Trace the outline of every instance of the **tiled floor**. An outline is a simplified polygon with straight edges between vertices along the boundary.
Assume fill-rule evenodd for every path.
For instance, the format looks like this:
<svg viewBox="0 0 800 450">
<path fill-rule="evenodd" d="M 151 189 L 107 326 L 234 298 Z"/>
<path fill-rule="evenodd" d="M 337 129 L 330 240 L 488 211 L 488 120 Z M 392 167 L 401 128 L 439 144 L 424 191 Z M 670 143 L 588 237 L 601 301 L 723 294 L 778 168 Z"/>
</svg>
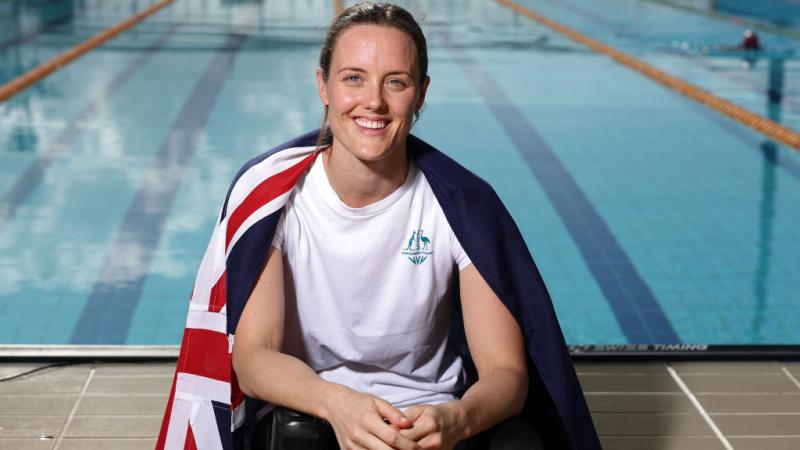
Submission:
<svg viewBox="0 0 800 450">
<path fill-rule="evenodd" d="M 42 370 L 28 376 L 0 383 L 0 449 L 27 449 L 79 449 L 84 450 L 112 448 L 118 450 L 153 448 L 171 384 L 174 363 L 127 364 L 95 364 L 88 363 Z M 0 379 L 35 368 L 36 364 L 2 364 L 0 368 Z"/>
<path fill-rule="evenodd" d="M 800 384 L 797 379 L 800 372 L 800 363 L 758 362 L 711 362 L 673 363 L 653 362 L 649 363 L 578 363 L 577 367 L 596 426 L 606 449 L 702 449 L 771 450 L 800 448 Z"/>
<path fill-rule="evenodd" d="M 770 450 L 800 449 L 800 362 L 666 362 L 613 363 L 577 362 L 577 369 L 605 450 L 703 449 Z M 153 448 L 170 386 L 174 363 L 121 364 L 117 363 L 87 363 L 50 368 L 0 383 L 0 449 L 112 449 L 119 450 Z M 0 380 L 37 368 L 41 364 L 0 363 Z"/>
</svg>

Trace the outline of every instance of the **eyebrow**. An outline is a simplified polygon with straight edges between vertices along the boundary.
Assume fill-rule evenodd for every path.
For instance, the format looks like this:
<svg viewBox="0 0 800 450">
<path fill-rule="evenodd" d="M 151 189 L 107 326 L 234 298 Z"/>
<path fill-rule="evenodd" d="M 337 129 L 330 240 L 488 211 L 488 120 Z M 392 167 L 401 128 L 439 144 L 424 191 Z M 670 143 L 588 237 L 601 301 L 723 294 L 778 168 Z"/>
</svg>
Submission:
<svg viewBox="0 0 800 450">
<path fill-rule="evenodd" d="M 344 71 L 354 71 L 362 73 L 366 73 L 366 70 L 355 66 L 345 66 L 338 70 L 337 73 L 340 73 Z M 410 76 L 408 77 L 414 78 L 410 72 L 399 70 L 394 71 L 390 71 L 385 75 L 396 75 L 400 74 Z"/>
</svg>

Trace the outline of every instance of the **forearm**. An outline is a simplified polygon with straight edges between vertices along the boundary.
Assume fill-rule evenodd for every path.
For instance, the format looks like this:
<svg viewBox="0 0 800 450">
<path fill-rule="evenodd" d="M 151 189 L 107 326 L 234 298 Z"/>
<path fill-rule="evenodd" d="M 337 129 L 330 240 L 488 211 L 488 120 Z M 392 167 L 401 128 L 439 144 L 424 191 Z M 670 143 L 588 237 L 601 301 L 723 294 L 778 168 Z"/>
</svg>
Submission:
<svg viewBox="0 0 800 450">
<path fill-rule="evenodd" d="M 247 395 L 308 414 L 327 419 L 329 414 L 328 406 L 332 401 L 336 401 L 335 397 L 349 391 L 347 387 L 322 380 L 308 365 L 294 357 L 263 347 L 246 351 L 234 358 L 234 366 L 240 386 Z"/>
<path fill-rule="evenodd" d="M 260 346 L 238 352 L 234 347 L 234 366 L 243 391 L 248 395 L 327 420 L 333 429 L 340 447 L 375 448 L 377 443 L 383 449 L 390 443 L 392 448 L 403 450 L 414 450 L 418 448 L 414 441 L 400 434 L 400 429 L 411 427 L 411 422 L 401 412 L 386 401 L 370 395 L 357 392 L 345 386 L 324 381 L 308 366 L 297 358 Z"/>
<path fill-rule="evenodd" d="M 525 371 L 514 368 L 498 367 L 487 373 L 468 389 L 461 399 L 446 403 L 441 406 L 456 416 L 456 424 L 462 439 L 473 436 L 511 417 L 518 415 L 522 410 L 527 395 L 528 385 L 528 376 Z"/>
</svg>

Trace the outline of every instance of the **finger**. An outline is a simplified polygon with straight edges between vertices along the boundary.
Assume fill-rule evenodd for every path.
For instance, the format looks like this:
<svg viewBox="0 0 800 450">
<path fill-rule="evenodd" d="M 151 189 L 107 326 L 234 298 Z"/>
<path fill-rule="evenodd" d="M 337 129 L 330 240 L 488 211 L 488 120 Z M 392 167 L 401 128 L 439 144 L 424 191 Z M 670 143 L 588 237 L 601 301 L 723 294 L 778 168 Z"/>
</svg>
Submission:
<svg viewBox="0 0 800 450">
<path fill-rule="evenodd" d="M 343 448 L 354 450 L 385 450 L 382 448 L 374 448 L 367 446 L 363 446 L 358 444 L 352 441 L 349 447 L 340 447 Z"/>
<path fill-rule="evenodd" d="M 369 450 L 392 450 L 392 448 L 386 443 L 376 436 L 370 433 L 366 430 L 362 430 L 361 432 L 351 436 L 351 448 L 358 449 L 362 447 Z"/>
<path fill-rule="evenodd" d="M 392 426 L 386 424 L 380 419 L 371 420 L 363 424 L 367 431 L 378 438 L 392 448 L 399 450 L 419 450 L 419 447 L 415 441 L 401 434 L 399 430 Z"/>
<path fill-rule="evenodd" d="M 395 426 L 401 429 L 408 428 L 412 425 L 412 421 L 407 417 L 397 408 L 385 401 L 379 400 L 377 403 L 378 409 L 381 416 L 389 420 L 390 424 Z"/>
<path fill-rule="evenodd" d="M 438 430 L 436 422 L 429 417 L 425 416 L 420 416 L 413 424 L 411 428 L 400 430 L 400 433 L 404 436 L 413 441 L 419 442 L 421 438 L 431 434 Z"/>
<path fill-rule="evenodd" d="M 431 449 L 437 449 L 441 448 L 443 442 L 441 433 L 433 433 L 426 436 L 418 442 L 419 446 L 424 450 Z"/>
<path fill-rule="evenodd" d="M 417 405 L 415 405 L 408 408 L 404 411 L 404 415 L 412 422 L 416 421 L 423 412 L 425 408 Z"/>
</svg>

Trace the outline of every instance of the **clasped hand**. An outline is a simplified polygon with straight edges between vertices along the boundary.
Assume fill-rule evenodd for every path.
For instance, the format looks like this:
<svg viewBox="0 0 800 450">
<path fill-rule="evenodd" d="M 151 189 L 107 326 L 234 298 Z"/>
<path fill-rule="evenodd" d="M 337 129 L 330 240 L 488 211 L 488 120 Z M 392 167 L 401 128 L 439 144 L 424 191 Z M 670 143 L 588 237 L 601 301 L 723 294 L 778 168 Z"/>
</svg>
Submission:
<svg viewBox="0 0 800 450">
<path fill-rule="evenodd" d="M 462 437 L 457 433 L 457 422 L 452 413 L 442 405 L 429 405 L 425 404 L 410 407 L 405 411 L 405 415 L 412 423 L 411 427 L 400 430 L 400 434 L 416 442 L 422 450 L 436 449 L 451 450 Z"/>
<path fill-rule="evenodd" d="M 408 408 L 405 414 L 384 400 L 367 394 L 352 392 L 342 401 L 334 401 L 330 407 L 330 414 L 328 420 L 333 428 L 340 448 L 346 450 L 428 450 L 438 449 L 451 450 L 459 439 L 455 432 L 455 421 L 445 408 L 435 405 L 419 405 Z"/>
</svg>

